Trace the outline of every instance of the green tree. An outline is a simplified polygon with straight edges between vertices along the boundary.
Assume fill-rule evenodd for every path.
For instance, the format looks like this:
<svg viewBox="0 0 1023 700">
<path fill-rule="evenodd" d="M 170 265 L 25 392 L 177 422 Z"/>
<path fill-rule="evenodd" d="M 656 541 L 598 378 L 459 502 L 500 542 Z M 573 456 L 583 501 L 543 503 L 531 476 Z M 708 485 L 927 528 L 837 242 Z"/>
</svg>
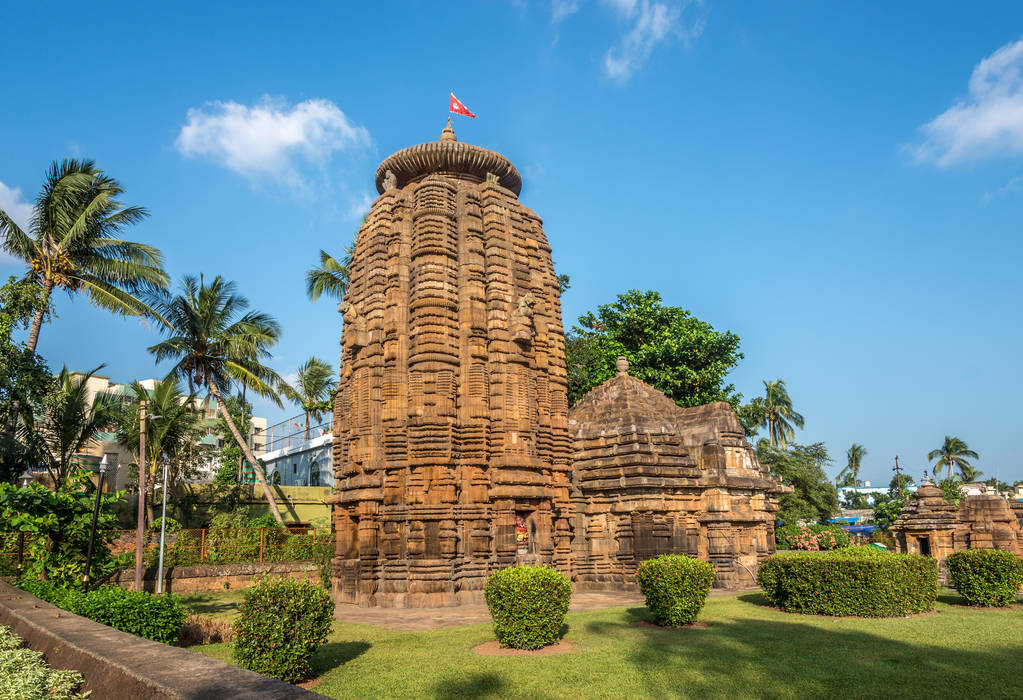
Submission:
<svg viewBox="0 0 1023 700">
<path fill-rule="evenodd" d="M 958 465 L 959 473 L 959 478 L 965 483 L 975 483 L 979 481 L 983 475 L 983 472 L 970 465 L 963 465 Z"/>
<path fill-rule="evenodd" d="M 739 337 L 730 332 L 718 332 L 683 308 L 664 306 L 657 292 L 632 290 L 619 296 L 615 302 L 599 306 L 597 310 L 581 316 L 566 338 L 569 404 L 573 404 L 592 388 L 616 375 L 616 359 L 623 355 L 630 363 L 630 374 L 654 386 L 682 406 L 694 406 L 726 400 L 738 407 L 740 398 L 731 384 L 724 385 L 726 374 L 744 357 L 739 350 Z"/>
<path fill-rule="evenodd" d="M 887 494 L 883 493 L 875 495 L 875 502 L 873 516 L 873 523 L 883 530 L 888 530 L 894 522 L 899 516 L 905 504 L 908 500 L 909 496 L 903 492 L 894 492 L 891 488 Z"/>
<path fill-rule="evenodd" d="M 943 479 L 936 484 L 945 493 L 944 498 L 952 502 L 958 507 L 963 497 L 962 488 L 963 482 L 954 476 L 950 476 Z"/>
<path fill-rule="evenodd" d="M 244 455 L 235 441 L 226 441 L 219 451 L 219 458 L 220 466 L 214 477 L 214 483 L 224 485 L 239 484 Z M 225 402 L 228 413 L 241 433 L 246 436 L 251 435 L 253 411 L 252 405 L 240 396 L 236 395 L 227 397 Z M 224 419 L 220 417 L 217 422 L 216 431 L 218 435 L 226 435 L 230 433 L 230 429 Z"/>
<path fill-rule="evenodd" d="M 28 350 L 24 344 L 13 340 L 13 332 L 27 327 L 40 303 L 40 288 L 30 282 L 12 277 L 0 290 L 0 482 L 13 482 L 24 469 L 34 461 L 30 451 L 33 439 L 37 437 L 31 429 L 31 410 L 31 406 L 41 406 L 46 396 L 52 391 L 54 379 L 44 360 L 38 355 Z"/>
<path fill-rule="evenodd" d="M 136 381 L 128 387 L 133 400 L 123 404 L 116 416 L 118 441 L 138 455 L 140 443 L 140 419 L 138 402 L 146 400 L 149 414 L 146 423 L 146 455 L 137 457 L 138 464 L 145 465 L 147 477 L 147 519 L 152 523 L 156 484 L 162 480 L 162 465 L 165 458 L 168 463 L 168 484 L 170 489 L 177 484 L 184 471 L 188 468 L 193 446 L 200 440 L 200 418 L 193 404 L 195 394 L 183 394 L 178 379 L 167 378 L 155 382 L 151 391 Z"/>
<path fill-rule="evenodd" d="M 765 392 L 764 397 L 757 397 L 753 402 L 762 412 L 763 417 L 761 425 L 768 430 L 768 438 L 772 446 L 786 448 L 789 441 L 793 440 L 795 435 L 793 426 L 803 429 L 804 423 L 804 417 L 793 409 L 792 401 L 788 394 L 784 380 L 779 379 L 771 382 L 763 381 Z"/>
<path fill-rule="evenodd" d="M 26 549 L 25 561 L 28 565 L 22 574 L 67 584 L 78 583 L 85 571 L 85 562 L 95 498 L 95 490 L 87 473 L 79 468 L 67 474 L 61 488 L 52 490 L 35 481 L 23 489 L 10 484 L 0 484 L 0 522 L 5 531 L 24 533 Z M 96 580 L 113 567 L 106 545 L 112 540 L 117 521 L 111 507 L 124 496 L 123 491 L 102 496 L 90 580 Z"/>
<path fill-rule="evenodd" d="M 969 449 L 966 443 L 957 437 L 945 436 L 942 446 L 928 453 L 928 460 L 936 460 L 934 467 L 935 474 L 944 465 L 947 469 L 947 478 L 951 478 L 953 474 L 953 467 L 957 467 L 961 471 L 965 468 L 973 467 L 967 458 L 979 460 L 979 455 L 974 451 Z"/>
<path fill-rule="evenodd" d="M 319 250 L 320 264 L 309 269 L 306 274 L 306 291 L 311 301 L 316 302 L 322 294 L 339 301 L 343 300 L 349 284 L 351 259 L 354 251 L 354 241 L 352 246 L 346 247 L 342 259 L 338 260 L 323 250 Z"/>
<path fill-rule="evenodd" d="M 0 210 L 0 246 L 8 253 L 25 262 L 29 268 L 26 278 L 36 283 L 41 289 L 40 303 L 35 310 L 27 343 L 27 350 L 35 352 L 41 326 L 54 289 L 64 289 L 70 296 L 85 290 L 93 304 L 119 314 L 161 318 L 144 300 L 145 292 L 165 288 L 170 280 L 163 269 L 163 254 L 154 247 L 121 239 L 120 234 L 126 228 L 141 221 L 149 215 L 143 207 L 123 207 L 118 198 L 124 191 L 117 181 L 97 169 L 93 161 L 71 159 L 53 163 L 37 196 L 28 232 L 23 231 L 8 214 Z"/>
<path fill-rule="evenodd" d="M 779 499 L 779 510 L 775 518 L 787 524 L 793 524 L 801 520 L 816 521 L 830 519 L 839 509 L 837 490 L 828 478 L 824 469 L 832 461 L 823 442 L 806 445 L 793 444 L 786 448 L 774 447 L 766 438 L 757 442 L 757 452 L 759 461 L 780 477 L 783 484 L 793 486 L 793 492 L 781 495 Z"/>
<path fill-rule="evenodd" d="M 33 443 L 33 455 L 43 463 L 50 475 L 55 489 L 61 489 L 76 464 L 76 459 L 99 434 L 109 429 L 115 420 L 115 405 L 109 396 L 97 395 L 90 399 L 87 382 L 102 366 L 83 374 L 71 374 L 65 366 L 58 376 L 53 389 L 25 423 L 33 427 L 33 432 L 37 438 Z"/>
<path fill-rule="evenodd" d="M 1007 483 L 995 477 L 992 477 L 985 480 L 983 483 L 993 488 L 999 493 L 1007 491 L 1011 491 L 1013 487 Z"/>
<path fill-rule="evenodd" d="M 300 405 L 305 414 L 305 440 L 309 439 L 311 419 L 321 420 L 323 412 L 330 410 L 330 398 L 335 391 L 337 382 L 334 371 L 328 363 L 315 357 L 311 357 L 298 368 L 297 376 L 293 385 L 283 381 L 280 392 L 287 398 Z"/>
<path fill-rule="evenodd" d="M 852 490 L 845 493 L 842 500 L 842 508 L 850 510 L 860 510 L 870 508 L 870 500 L 867 495 L 854 490 Z"/>
<path fill-rule="evenodd" d="M 857 443 L 853 443 L 847 451 L 847 464 L 835 479 L 838 486 L 849 486 L 856 487 L 860 485 L 859 474 L 861 466 L 862 458 L 867 454 L 867 450 L 861 445 Z"/>
<path fill-rule="evenodd" d="M 909 474 L 903 473 L 896 473 L 890 481 L 889 491 L 894 494 L 900 495 L 904 493 L 907 487 L 914 484 L 914 480 Z"/>
<path fill-rule="evenodd" d="M 168 324 L 160 329 L 170 337 L 148 349 L 158 361 L 170 359 L 176 362 L 169 375 L 187 379 L 191 393 L 196 385 L 204 387 L 217 403 L 219 411 L 236 442 L 251 465 L 267 499 L 272 513 L 277 521 L 284 523 L 262 468 L 246 439 L 242 436 L 226 408 L 225 395 L 230 395 L 232 386 L 240 382 L 260 396 L 282 406 L 277 390 L 282 381 L 276 372 L 263 364 L 280 335 L 280 326 L 271 315 L 254 311 L 245 312 L 249 301 L 237 293 L 235 284 L 217 276 L 208 285 L 202 277 L 185 276 L 180 295 L 163 294 L 154 301 Z"/>
<path fill-rule="evenodd" d="M 735 409 L 736 415 L 744 429 L 747 438 L 751 440 L 756 436 L 760 427 L 764 421 L 764 409 L 762 400 L 758 398 L 749 403 L 738 405 Z"/>
</svg>

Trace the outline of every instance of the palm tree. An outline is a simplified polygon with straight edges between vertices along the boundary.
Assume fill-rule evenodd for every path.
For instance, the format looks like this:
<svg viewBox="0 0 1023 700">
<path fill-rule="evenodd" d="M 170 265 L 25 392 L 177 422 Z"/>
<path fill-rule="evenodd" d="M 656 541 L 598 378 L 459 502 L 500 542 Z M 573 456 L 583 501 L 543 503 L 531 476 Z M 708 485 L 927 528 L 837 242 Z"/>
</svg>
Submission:
<svg viewBox="0 0 1023 700">
<path fill-rule="evenodd" d="M 957 467 L 960 473 L 960 477 L 964 483 L 970 483 L 979 481 L 981 476 L 983 476 L 983 472 L 972 466 L 966 465 L 966 466 L 959 464 Z M 997 483 L 993 485 L 997 487 Z"/>
<path fill-rule="evenodd" d="M 240 383 L 279 406 L 283 406 L 276 389 L 282 381 L 278 374 L 260 362 L 270 356 L 269 348 L 277 342 L 280 334 L 279 324 L 271 315 L 254 311 L 245 311 L 249 304 L 246 298 L 237 293 L 235 284 L 217 276 L 207 285 L 203 277 L 185 276 L 180 295 L 161 294 L 153 302 L 167 322 L 167 326 L 160 329 L 170 337 L 148 349 L 158 361 L 173 359 L 176 363 L 168 376 L 187 379 L 191 393 L 197 385 L 208 390 L 208 397 L 215 398 L 220 413 L 241 450 L 252 466 L 276 521 L 284 523 L 261 466 L 248 443 L 241 435 L 225 404 L 224 395 L 230 394 L 233 384 Z"/>
<path fill-rule="evenodd" d="M 853 443 L 847 451 L 847 466 L 841 471 L 836 479 L 836 486 L 839 481 L 846 482 L 851 481 L 852 487 L 857 487 L 859 484 L 858 474 L 861 467 L 862 458 L 867 454 L 867 450 L 861 445 L 857 443 Z"/>
<path fill-rule="evenodd" d="M 166 288 L 170 280 L 163 269 L 163 255 L 158 249 L 144 244 L 121 240 L 120 231 L 147 218 L 148 212 L 142 207 L 124 207 L 116 198 L 124 192 L 118 182 L 97 169 L 93 161 L 72 159 L 52 163 L 34 206 L 34 213 L 27 233 L 0 209 L 0 248 L 29 265 L 26 277 L 41 286 L 40 305 L 35 311 L 26 348 L 35 351 L 41 326 L 54 288 L 64 289 L 70 295 L 86 290 L 93 304 L 119 314 L 161 318 L 141 298 L 144 292 Z"/>
<path fill-rule="evenodd" d="M 784 380 L 779 379 L 771 382 L 764 380 L 765 396 L 761 399 L 755 399 L 758 409 L 763 412 L 763 419 L 762 426 L 767 428 L 771 446 L 787 448 L 788 442 L 794 438 L 794 426 L 802 429 L 804 425 L 804 417 L 793 409 L 791 399 L 788 395 Z"/>
<path fill-rule="evenodd" d="M 305 412 L 305 439 L 309 440 L 310 419 L 314 418 L 319 421 L 327 403 L 336 386 L 336 381 L 332 367 L 327 363 L 315 357 L 311 357 L 304 364 L 299 367 L 295 384 L 291 385 L 285 382 L 281 385 L 281 393 L 291 400 L 299 404 Z"/>
<path fill-rule="evenodd" d="M 149 506 L 148 519 L 152 521 L 154 500 L 153 496 L 161 459 L 167 458 L 172 466 L 176 465 L 180 454 L 187 451 L 200 439 L 199 430 L 200 418 L 194 406 L 195 394 L 184 395 L 176 378 L 167 378 L 155 382 L 152 390 L 147 389 L 136 381 L 128 387 L 134 401 L 123 406 L 117 417 L 119 442 L 138 452 L 140 426 L 138 402 L 147 400 L 150 416 L 146 422 L 146 455 L 139 455 L 138 462 L 140 469 L 146 469 L 149 494 L 146 501 Z M 176 480 L 176 469 L 170 469 L 168 481 L 173 484 Z"/>
<path fill-rule="evenodd" d="M 945 436 L 943 446 L 928 453 L 928 460 L 937 460 L 934 468 L 935 474 L 942 465 L 947 466 L 948 477 L 952 477 L 953 465 L 961 469 L 973 467 L 966 458 L 979 459 L 979 455 L 974 451 L 969 449 L 966 443 L 956 437 Z"/>
<path fill-rule="evenodd" d="M 56 390 L 44 401 L 39 414 L 25 421 L 25 426 L 33 426 L 37 439 L 32 442 L 36 452 L 49 473 L 55 489 L 60 489 L 65 483 L 78 457 L 96 437 L 108 427 L 114 419 L 114 404 L 108 395 L 97 395 L 90 400 L 87 384 L 90 378 L 104 366 L 102 365 L 84 374 L 71 374 L 65 366 L 56 379 Z"/>
<path fill-rule="evenodd" d="M 345 256 L 339 261 L 322 249 L 320 251 L 320 265 L 309 269 L 306 274 L 306 289 L 309 297 L 314 303 L 322 294 L 341 302 L 346 293 L 349 281 L 351 259 L 353 251 L 352 247 L 344 248 Z"/>
</svg>

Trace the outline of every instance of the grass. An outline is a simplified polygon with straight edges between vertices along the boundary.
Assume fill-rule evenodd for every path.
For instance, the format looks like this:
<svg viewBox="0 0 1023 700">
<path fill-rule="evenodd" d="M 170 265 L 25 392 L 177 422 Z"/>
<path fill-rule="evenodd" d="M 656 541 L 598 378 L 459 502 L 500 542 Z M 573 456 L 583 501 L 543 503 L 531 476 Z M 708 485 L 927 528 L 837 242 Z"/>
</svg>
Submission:
<svg viewBox="0 0 1023 700">
<path fill-rule="evenodd" d="M 695 698 L 897 698 L 972 697 L 1023 698 L 1023 684 L 1014 676 L 1023 647 L 1023 610 L 982 610 L 959 607 L 955 594 L 941 596 L 936 614 L 894 619 L 827 618 L 792 615 L 769 608 L 760 593 L 710 597 L 700 617 L 707 629 L 660 630 L 629 625 L 649 618 L 642 606 L 568 614 L 565 639 L 579 648 L 571 654 L 540 657 L 482 657 L 470 651 L 476 645 L 494 638 L 489 624 L 422 632 L 402 632 L 337 622 L 328 643 L 317 652 L 312 661 L 314 673 L 323 677 L 315 692 L 338 698 L 362 697 L 597 698 L 660 697 Z M 193 650 L 230 661 L 231 645 L 221 644 Z"/>
<path fill-rule="evenodd" d="M 237 615 L 237 609 L 243 599 L 244 589 L 236 589 L 222 592 L 206 592 L 179 594 L 182 603 L 191 613 L 208 616 L 215 618 L 224 618 L 232 621 Z"/>
</svg>

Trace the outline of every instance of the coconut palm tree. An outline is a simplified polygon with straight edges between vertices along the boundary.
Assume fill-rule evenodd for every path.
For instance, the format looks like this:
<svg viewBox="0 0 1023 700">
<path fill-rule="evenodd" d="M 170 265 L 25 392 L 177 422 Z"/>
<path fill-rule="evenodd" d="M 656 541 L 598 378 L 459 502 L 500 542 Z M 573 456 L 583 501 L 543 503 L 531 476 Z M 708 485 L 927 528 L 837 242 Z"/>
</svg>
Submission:
<svg viewBox="0 0 1023 700">
<path fill-rule="evenodd" d="M 802 429 L 804 425 L 804 417 L 793 409 L 791 399 L 788 395 L 784 380 L 779 379 L 771 382 L 763 381 L 765 388 L 765 396 L 758 400 L 758 410 L 763 411 L 763 419 L 762 426 L 767 428 L 771 446 L 787 448 L 788 442 L 794 438 L 794 426 Z"/>
<path fill-rule="evenodd" d="M 978 453 L 969 449 L 966 443 L 956 437 L 945 436 L 942 446 L 928 453 L 928 460 L 937 460 L 934 467 L 935 474 L 942 465 L 947 466 L 947 474 L 950 479 L 954 467 L 958 467 L 961 471 L 965 468 L 972 468 L 972 464 L 966 458 L 979 459 Z"/>
<path fill-rule="evenodd" d="M 323 294 L 340 302 L 346 294 L 349 281 L 351 259 L 354 247 L 346 247 L 344 250 L 345 256 L 339 261 L 322 249 L 320 251 L 320 265 L 309 269 L 306 274 L 306 290 L 309 297 L 314 303 Z"/>
<path fill-rule="evenodd" d="M 957 467 L 960 473 L 960 477 L 964 483 L 969 483 L 978 482 L 983 475 L 983 472 L 972 466 L 959 464 Z"/>
<path fill-rule="evenodd" d="M 77 458 L 99 434 L 109 427 L 115 417 L 113 400 L 108 395 L 97 395 L 90 399 L 87 384 L 90 378 L 104 366 L 102 365 L 84 374 L 70 373 L 65 366 L 56 379 L 55 391 L 45 399 L 37 414 L 24 421 L 26 426 L 33 426 L 33 431 L 38 439 L 33 441 L 36 457 L 41 460 L 49 473 L 56 490 L 62 488 L 75 465 Z"/>
<path fill-rule="evenodd" d="M 26 347 L 34 353 L 53 289 L 63 289 L 70 295 L 86 291 L 93 304 L 119 314 L 162 318 L 142 299 L 146 292 L 167 287 L 169 279 L 163 268 L 163 254 L 153 246 L 122 240 L 119 236 L 122 230 L 145 219 L 149 213 L 142 207 L 124 207 L 116 198 L 124 192 L 118 182 L 97 169 L 93 161 L 71 159 L 52 163 L 34 205 L 34 213 L 26 233 L 8 215 L 0 209 L 0 246 L 7 253 L 24 261 L 29 267 L 26 277 L 41 286 L 40 306 L 35 310 Z"/>
<path fill-rule="evenodd" d="M 850 485 L 856 488 L 859 484 L 858 474 L 861 467 L 862 458 L 867 454 L 867 450 L 861 445 L 857 443 L 853 443 L 847 451 L 847 466 L 840 472 L 836 478 L 836 485 Z"/>
<path fill-rule="evenodd" d="M 312 417 L 318 421 L 322 416 L 322 412 L 326 410 L 325 405 L 329 406 L 329 400 L 335 389 L 337 380 L 333 369 L 329 364 L 315 357 L 310 357 L 298 370 L 297 377 L 293 385 L 283 382 L 280 388 L 283 395 L 301 406 L 305 414 L 305 439 L 309 440 L 309 433 Z"/>
<path fill-rule="evenodd" d="M 197 385 L 208 391 L 207 399 L 214 398 L 220 413 L 241 450 L 252 466 L 276 521 L 284 523 L 261 466 L 227 409 L 223 395 L 231 393 L 232 386 L 241 383 L 258 395 L 282 406 L 277 390 L 282 381 L 278 373 L 261 363 L 270 356 L 269 348 L 279 340 L 280 326 L 269 314 L 246 310 L 249 304 L 246 298 L 237 293 L 236 285 L 217 276 L 207 284 L 203 277 L 185 276 L 181 295 L 155 294 L 154 305 L 168 322 L 161 330 L 170 337 L 148 349 L 158 361 L 173 359 L 175 364 L 168 376 L 186 379 L 191 393 Z"/>
<path fill-rule="evenodd" d="M 153 515 L 154 491 L 162 458 L 169 459 L 172 467 L 177 466 L 179 454 L 188 451 L 201 437 L 199 433 L 200 417 L 194 406 L 195 394 L 185 395 L 181 390 L 179 382 L 176 378 L 166 378 L 155 382 L 151 391 L 136 381 L 128 387 L 134 400 L 124 405 L 117 415 L 118 441 L 137 453 L 139 448 L 140 422 L 138 402 L 147 401 L 147 409 L 150 415 L 146 422 L 146 455 L 139 455 L 138 464 L 147 470 L 148 495 L 146 502 L 148 506 L 148 519 L 152 522 Z M 175 483 L 177 475 L 177 469 L 171 468 L 168 482 Z"/>
</svg>

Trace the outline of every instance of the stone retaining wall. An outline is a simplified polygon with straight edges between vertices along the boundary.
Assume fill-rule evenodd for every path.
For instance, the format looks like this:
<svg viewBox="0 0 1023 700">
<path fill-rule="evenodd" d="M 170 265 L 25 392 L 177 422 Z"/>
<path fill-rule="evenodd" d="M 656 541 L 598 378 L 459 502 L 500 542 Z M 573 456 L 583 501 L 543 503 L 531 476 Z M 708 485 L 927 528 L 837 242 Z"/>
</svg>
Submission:
<svg viewBox="0 0 1023 700">
<path fill-rule="evenodd" d="M 92 697 L 98 699 L 130 698 L 136 700 L 220 700 L 224 698 L 243 698 L 255 700 L 301 700 L 322 697 L 303 689 L 228 664 L 206 656 L 137 637 L 62 610 L 0 581 L 0 622 L 22 638 L 26 647 L 42 652 L 51 668 L 78 670 L 85 678 L 83 689 L 92 691 Z"/>
<path fill-rule="evenodd" d="M 316 565 L 311 562 L 264 562 L 260 563 L 214 564 L 183 567 L 172 567 L 164 569 L 164 591 L 171 593 L 186 593 L 243 589 L 249 587 L 258 578 L 267 575 L 289 578 L 298 581 L 307 580 L 318 581 L 319 575 Z M 134 586 L 134 570 L 122 570 L 107 582 L 131 590 Z M 143 571 L 143 584 L 146 591 L 155 592 L 158 568 L 152 567 Z"/>
</svg>

